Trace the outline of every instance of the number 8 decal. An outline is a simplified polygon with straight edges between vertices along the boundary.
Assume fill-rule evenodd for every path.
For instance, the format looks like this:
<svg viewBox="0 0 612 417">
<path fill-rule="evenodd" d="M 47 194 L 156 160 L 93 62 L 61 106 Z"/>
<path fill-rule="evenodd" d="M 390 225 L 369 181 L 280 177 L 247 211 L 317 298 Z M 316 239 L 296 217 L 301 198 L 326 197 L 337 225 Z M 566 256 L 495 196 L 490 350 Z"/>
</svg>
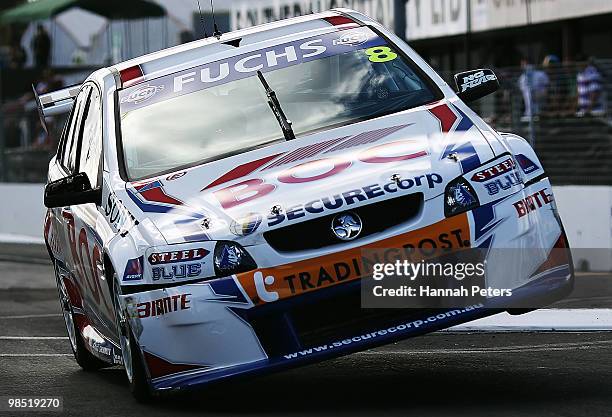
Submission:
<svg viewBox="0 0 612 417">
<path fill-rule="evenodd" d="M 368 48 L 365 52 L 371 62 L 380 63 L 391 61 L 397 58 L 398 56 L 392 49 L 386 46 L 380 46 L 376 47 Z"/>
</svg>

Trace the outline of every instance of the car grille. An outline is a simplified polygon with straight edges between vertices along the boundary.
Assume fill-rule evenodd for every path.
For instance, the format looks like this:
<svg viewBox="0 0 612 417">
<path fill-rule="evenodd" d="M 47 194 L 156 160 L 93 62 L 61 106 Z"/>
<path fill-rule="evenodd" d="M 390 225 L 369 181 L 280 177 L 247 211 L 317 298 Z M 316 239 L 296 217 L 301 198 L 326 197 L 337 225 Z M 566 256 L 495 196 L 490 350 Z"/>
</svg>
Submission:
<svg viewBox="0 0 612 417">
<path fill-rule="evenodd" d="M 337 213 L 270 231 L 264 233 L 264 238 L 273 249 L 279 252 L 293 252 L 316 249 L 337 244 L 341 242 L 338 238 L 333 235 L 331 228 L 332 219 Z M 412 220 L 419 214 L 422 208 L 424 198 L 422 193 L 415 193 L 355 208 L 350 210 L 361 218 L 363 226 L 361 233 L 356 240 L 362 239 L 370 235 L 384 231 L 390 228 Z"/>
<path fill-rule="evenodd" d="M 355 294 L 321 301 L 314 306 L 295 309 L 291 315 L 295 332 L 302 346 L 315 346 L 324 344 L 334 340 L 338 340 L 382 329 L 396 324 L 400 321 L 409 321 L 412 316 L 419 317 L 423 314 L 423 310 L 415 309 L 362 309 L 360 294 Z"/>
</svg>

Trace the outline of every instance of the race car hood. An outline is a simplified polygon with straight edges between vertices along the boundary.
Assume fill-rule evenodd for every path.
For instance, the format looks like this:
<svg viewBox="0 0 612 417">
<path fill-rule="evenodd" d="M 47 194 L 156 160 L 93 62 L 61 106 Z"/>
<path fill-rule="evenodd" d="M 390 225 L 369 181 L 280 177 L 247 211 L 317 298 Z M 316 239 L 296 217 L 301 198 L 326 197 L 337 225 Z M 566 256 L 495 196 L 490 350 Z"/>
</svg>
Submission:
<svg viewBox="0 0 612 417">
<path fill-rule="evenodd" d="M 455 105 L 444 102 L 433 106 L 411 110 L 309 135 L 187 169 L 142 182 L 129 183 L 126 189 L 131 201 L 144 217 L 150 218 L 169 244 L 205 240 L 236 240 L 247 246 L 258 243 L 265 231 L 409 194 L 422 193 L 422 202 L 443 194 L 447 183 L 493 157 L 490 145 L 468 117 Z"/>
</svg>

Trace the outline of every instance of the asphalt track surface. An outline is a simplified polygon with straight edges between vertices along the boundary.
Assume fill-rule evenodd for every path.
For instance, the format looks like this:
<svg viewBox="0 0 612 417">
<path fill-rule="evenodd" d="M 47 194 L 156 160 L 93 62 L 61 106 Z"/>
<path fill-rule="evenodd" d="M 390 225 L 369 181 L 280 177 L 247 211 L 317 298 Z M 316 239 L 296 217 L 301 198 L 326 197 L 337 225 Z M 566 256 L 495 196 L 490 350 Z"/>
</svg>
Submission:
<svg viewBox="0 0 612 417">
<path fill-rule="evenodd" d="M 71 355 L 49 265 L 0 262 L 0 396 L 63 396 L 64 411 L 47 415 L 88 416 L 161 416 L 188 415 L 249 416 L 253 415 L 382 416 L 612 416 L 612 333 L 603 332 L 573 333 L 437 333 L 322 363 L 264 377 L 225 383 L 194 394 L 164 398 L 152 405 L 138 405 L 130 396 L 122 367 L 115 367 L 92 373 L 81 371 Z M 557 305 L 564 308 L 612 308 L 612 279 L 611 275 L 591 274 L 578 276 L 575 294 Z M 0 413 L 0 415 L 46 415 L 39 412 Z"/>
</svg>

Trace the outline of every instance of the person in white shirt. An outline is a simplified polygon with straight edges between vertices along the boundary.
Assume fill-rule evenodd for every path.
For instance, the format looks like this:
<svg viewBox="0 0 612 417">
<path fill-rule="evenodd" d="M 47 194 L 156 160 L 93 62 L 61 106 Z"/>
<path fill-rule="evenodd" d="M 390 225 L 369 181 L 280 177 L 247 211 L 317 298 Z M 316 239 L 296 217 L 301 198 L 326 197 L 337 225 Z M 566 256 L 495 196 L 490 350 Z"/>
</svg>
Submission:
<svg viewBox="0 0 612 417">
<path fill-rule="evenodd" d="M 518 84 L 523 96 L 524 106 L 525 110 L 523 118 L 525 120 L 532 118 L 538 118 L 544 104 L 546 100 L 548 89 L 550 82 L 549 78 L 545 72 L 535 68 L 530 64 L 528 60 L 522 59 L 521 64 L 523 72 L 519 78 Z"/>
</svg>

